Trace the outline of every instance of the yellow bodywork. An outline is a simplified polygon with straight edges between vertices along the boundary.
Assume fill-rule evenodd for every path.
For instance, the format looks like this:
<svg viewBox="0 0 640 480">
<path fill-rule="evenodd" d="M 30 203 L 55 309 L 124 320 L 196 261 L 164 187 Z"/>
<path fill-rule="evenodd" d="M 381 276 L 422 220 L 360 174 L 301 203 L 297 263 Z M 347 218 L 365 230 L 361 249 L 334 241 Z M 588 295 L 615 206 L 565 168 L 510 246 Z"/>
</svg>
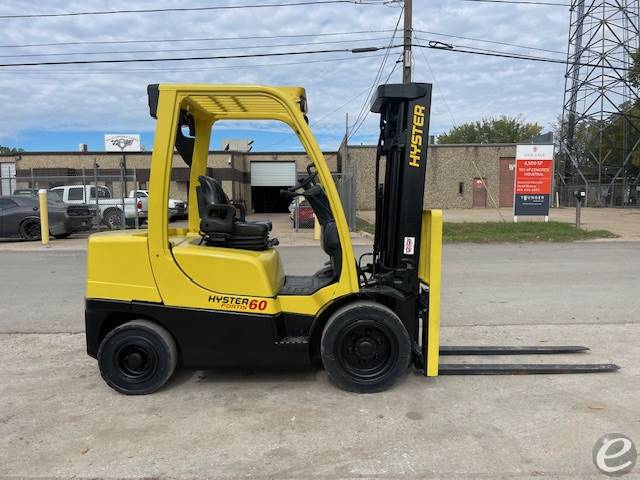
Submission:
<svg viewBox="0 0 640 480">
<path fill-rule="evenodd" d="M 338 193 L 323 155 L 305 119 L 303 108 L 306 103 L 305 90 L 298 87 L 278 87 L 247 85 L 220 85 L 160 84 L 156 116 L 157 122 L 151 165 L 148 226 L 148 234 L 136 232 L 103 233 L 92 235 L 89 241 L 87 298 L 156 302 L 169 306 L 276 314 L 282 311 L 314 316 L 333 299 L 358 292 L 359 285 L 349 231 Z M 195 187 L 200 175 L 205 175 L 212 127 L 217 120 L 264 120 L 280 120 L 289 125 L 298 136 L 318 174 L 318 179 L 325 189 L 337 227 L 342 249 L 342 269 L 338 281 L 308 296 L 276 296 L 285 279 L 277 249 L 256 252 L 199 245 L 199 214 Z M 195 119 L 196 135 L 190 174 L 189 220 L 187 229 L 169 229 L 167 206 L 176 132 L 181 109 L 189 111 Z"/>
<path fill-rule="evenodd" d="M 244 296 L 275 297 L 284 282 L 284 272 L 277 250 L 269 249 L 262 251 L 249 251 L 219 247 L 202 246 L 200 236 L 181 237 L 171 250 L 178 266 L 194 283 L 214 292 L 240 295 Z"/>
<path fill-rule="evenodd" d="M 438 376 L 439 351 L 440 309 L 442 240 L 442 210 L 428 210 L 423 212 L 420 251 L 419 275 L 420 281 L 429 286 L 429 303 L 427 329 L 427 343 L 424 375 L 429 376 Z"/>
<path fill-rule="evenodd" d="M 114 231 L 90 235 L 88 243 L 86 297 L 89 298 L 131 301 L 135 300 L 160 303 L 161 299 L 154 279 L 149 260 L 147 234 L 142 231 Z"/>
</svg>

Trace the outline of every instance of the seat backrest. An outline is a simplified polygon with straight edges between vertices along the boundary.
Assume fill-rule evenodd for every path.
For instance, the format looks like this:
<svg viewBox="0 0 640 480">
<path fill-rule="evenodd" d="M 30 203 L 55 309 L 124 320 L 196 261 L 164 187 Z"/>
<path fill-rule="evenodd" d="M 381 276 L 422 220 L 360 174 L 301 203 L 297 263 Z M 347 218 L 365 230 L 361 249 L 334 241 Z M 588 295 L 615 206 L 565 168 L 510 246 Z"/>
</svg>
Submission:
<svg viewBox="0 0 640 480">
<path fill-rule="evenodd" d="M 324 191 L 320 185 L 314 185 L 314 186 L 305 191 L 305 198 L 311 206 L 320 224 L 323 226 L 330 221 L 334 219 L 329 205 L 328 199 Z"/>
<path fill-rule="evenodd" d="M 342 261 L 342 255 L 341 246 L 336 224 L 334 219 L 330 219 L 326 223 L 322 225 L 321 246 L 327 255 L 329 255 L 331 264 L 333 271 L 334 279 L 336 279 L 340 276 Z"/>
<path fill-rule="evenodd" d="M 198 176 L 200 185 L 196 187 L 199 213 L 201 218 L 204 218 L 207 214 L 209 205 L 229 204 L 229 200 L 220 183 L 217 179 L 207 176 Z"/>
</svg>

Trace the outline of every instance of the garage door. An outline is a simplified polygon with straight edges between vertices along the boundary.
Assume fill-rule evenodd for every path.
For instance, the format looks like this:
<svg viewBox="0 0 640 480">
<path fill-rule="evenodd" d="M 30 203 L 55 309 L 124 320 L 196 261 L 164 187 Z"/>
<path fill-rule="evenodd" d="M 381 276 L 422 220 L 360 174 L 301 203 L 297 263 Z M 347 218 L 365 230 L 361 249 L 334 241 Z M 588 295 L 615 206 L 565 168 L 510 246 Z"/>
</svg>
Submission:
<svg viewBox="0 0 640 480">
<path fill-rule="evenodd" d="M 251 187 L 276 186 L 280 187 L 285 186 L 291 186 L 296 184 L 296 166 L 294 161 L 288 161 L 284 162 L 251 162 Z"/>
<path fill-rule="evenodd" d="M 16 186 L 15 180 L 16 172 L 14 163 L 2 163 L 0 166 L 0 195 L 12 195 L 13 192 Z"/>
</svg>

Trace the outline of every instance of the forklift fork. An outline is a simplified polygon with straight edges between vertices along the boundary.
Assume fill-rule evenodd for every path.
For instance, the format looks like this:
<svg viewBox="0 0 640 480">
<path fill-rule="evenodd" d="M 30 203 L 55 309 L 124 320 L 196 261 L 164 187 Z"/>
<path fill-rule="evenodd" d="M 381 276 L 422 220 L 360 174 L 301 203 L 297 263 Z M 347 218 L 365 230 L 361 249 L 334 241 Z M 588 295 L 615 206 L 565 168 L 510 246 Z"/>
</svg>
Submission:
<svg viewBox="0 0 640 480">
<path fill-rule="evenodd" d="M 572 345 L 564 346 L 439 346 L 441 262 L 442 240 L 442 214 L 439 210 L 423 211 L 422 230 L 422 241 L 419 273 L 421 282 L 425 285 L 425 293 L 422 297 L 422 345 L 418 348 L 414 348 L 416 366 L 426 376 L 449 375 L 514 375 L 537 374 L 567 374 L 612 372 L 620 369 L 619 365 L 611 364 L 497 364 L 481 363 L 439 364 L 439 356 L 490 356 L 583 354 L 589 351 L 589 347 Z"/>
<path fill-rule="evenodd" d="M 483 364 L 461 364 L 439 364 L 439 375 L 494 375 L 547 374 L 595 373 L 617 371 L 620 367 L 614 364 Z M 474 356 L 487 355 L 491 356 L 502 355 L 544 355 L 585 353 L 589 351 L 589 347 L 579 346 L 442 346 L 439 351 L 440 356 Z"/>
</svg>

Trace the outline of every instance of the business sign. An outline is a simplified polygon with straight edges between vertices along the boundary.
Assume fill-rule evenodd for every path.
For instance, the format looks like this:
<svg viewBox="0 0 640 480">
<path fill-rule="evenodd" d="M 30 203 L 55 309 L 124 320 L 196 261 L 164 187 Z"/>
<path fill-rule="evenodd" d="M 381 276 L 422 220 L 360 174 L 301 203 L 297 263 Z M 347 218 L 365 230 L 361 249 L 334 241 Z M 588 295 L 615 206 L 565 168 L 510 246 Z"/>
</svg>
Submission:
<svg viewBox="0 0 640 480">
<path fill-rule="evenodd" d="M 514 216 L 527 215 L 533 215 L 548 216 L 549 212 L 553 171 L 553 145 L 518 145 L 516 155 L 516 167 L 514 187 Z"/>
<path fill-rule="evenodd" d="M 105 134 L 104 139 L 105 151 L 120 152 L 129 152 L 133 151 L 137 152 L 141 151 L 141 143 L 139 134 Z"/>
</svg>

